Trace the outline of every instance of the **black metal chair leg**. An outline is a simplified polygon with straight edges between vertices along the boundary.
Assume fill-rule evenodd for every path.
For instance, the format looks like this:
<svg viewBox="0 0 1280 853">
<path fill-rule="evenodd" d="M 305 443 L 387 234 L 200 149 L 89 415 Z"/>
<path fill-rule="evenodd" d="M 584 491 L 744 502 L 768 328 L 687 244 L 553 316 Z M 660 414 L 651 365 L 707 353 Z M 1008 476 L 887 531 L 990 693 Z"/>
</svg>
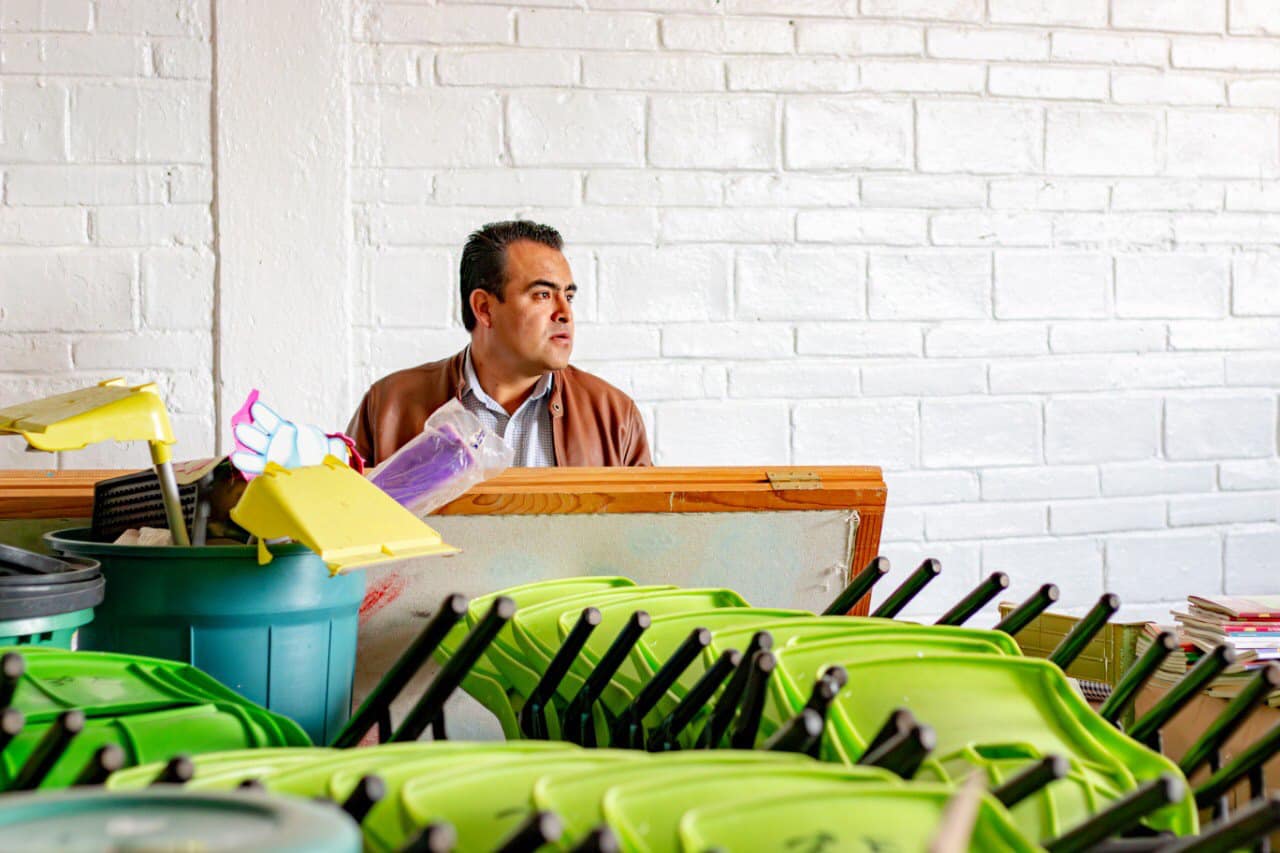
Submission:
<svg viewBox="0 0 1280 853">
<path fill-rule="evenodd" d="M 1212 774 L 1195 792 L 1196 803 L 1199 808 L 1208 808 L 1220 797 L 1224 796 L 1241 781 L 1249 777 L 1280 751 L 1280 724 L 1277 724 L 1255 741 L 1243 749 L 1234 759 Z"/>
<path fill-rule="evenodd" d="M 1147 650 L 1123 675 L 1115 688 L 1099 710 L 1099 715 L 1114 725 L 1124 716 L 1142 688 L 1159 668 L 1162 663 L 1177 647 L 1176 635 L 1170 631 L 1162 631 L 1156 636 Z"/>
<path fill-rule="evenodd" d="M 994 630 L 1002 631 L 1012 636 L 1017 634 L 1059 599 L 1060 594 L 1057 586 L 1053 584 L 1044 584 L 1029 598 L 1009 613 L 999 622 L 994 626 Z"/>
<path fill-rule="evenodd" d="M 549 736 L 546 714 L 559 687 L 591 635 L 602 620 L 602 614 L 597 608 L 587 607 L 580 614 L 574 626 L 554 655 L 520 711 L 519 720 L 522 732 L 529 739 L 548 740 Z"/>
<path fill-rule="evenodd" d="M 400 849 L 399 853 L 452 853 L 456 845 L 457 839 L 456 832 L 451 824 L 444 822 L 428 824 L 404 846 Z"/>
<path fill-rule="evenodd" d="M 697 748 L 717 748 L 727 732 L 735 715 L 753 665 L 756 652 L 771 650 L 773 642 L 772 635 L 765 631 L 758 631 L 753 634 L 737 668 L 714 708 L 708 724 L 700 735 Z"/>
<path fill-rule="evenodd" d="M 105 744 L 95 751 L 77 777 L 70 785 L 73 787 L 101 786 L 112 773 L 124 766 L 126 757 L 122 748 L 115 744 Z"/>
<path fill-rule="evenodd" d="M 1227 645 L 1219 645 L 1209 652 L 1142 717 L 1135 722 L 1129 733 L 1134 739 L 1151 745 L 1151 737 L 1205 687 L 1236 660 L 1235 652 Z"/>
<path fill-rule="evenodd" d="M 362 823 L 364 819 L 372 808 L 386 796 L 387 790 L 385 781 L 379 776 L 375 774 L 368 774 L 361 777 L 348 797 L 342 804 L 342 809 L 358 824 Z"/>
<path fill-rule="evenodd" d="M 25 673 L 26 665 L 25 658 L 21 654 L 14 652 L 7 652 L 0 656 L 0 707 L 8 707 L 12 705 L 15 693 L 21 678 Z"/>
<path fill-rule="evenodd" d="M 1165 774 L 1154 780 L 1145 784 L 1044 845 L 1050 853 L 1082 853 L 1113 836 L 1119 835 L 1137 824 L 1150 813 L 1180 799 L 1183 795 L 1184 783 L 1172 774 Z"/>
<path fill-rule="evenodd" d="M 556 814 L 542 810 L 531 815 L 509 836 L 495 848 L 495 853 L 533 853 L 543 846 L 558 841 L 563 833 L 563 824 Z"/>
<path fill-rule="evenodd" d="M 932 728 L 926 725 L 917 723 L 902 734 L 890 738 L 873 751 L 867 751 L 857 760 L 859 765 L 880 767 L 890 771 L 904 779 L 911 779 L 936 745 L 936 734 Z"/>
<path fill-rule="evenodd" d="M 643 750 L 645 741 L 644 719 L 692 663 L 711 642 L 711 632 L 705 627 L 694 628 L 648 682 L 643 686 L 630 705 L 622 711 L 611 730 L 611 746 Z"/>
<path fill-rule="evenodd" d="M 941 574 L 941 565 L 938 560 L 927 557 L 905 581 L 888 596 L 883 603 L 870 614 L 874 617 L 893 618 L 921 591 Z"/>
<path fill-rule="evenodd" d="M 619 853 L 621 848 L 619 840 L 610 827 L 606 825 L 600 825 L 588 832 L 578 844 L 571 848 L 571 853 Z"/>
<path fill-rule="evenodd" d="M 381 719 L 390 720 L 390 705 L 429 659 L 450 632 L 467 613 L 467 600 L 463 595 L 453 594 L 445 597 L 440 606 L 407 650 L 398 658 L 331 743 L 336 748 L 349 748 L 358 745 L 365 735 L 375 724 L 379 725 L 381 743 Z"/>
<path fill-rule="evenodd" d="M 767 695 L 768 681 L 776 665 L 776 658 L 770 651 L 760 651 L 752 660 L 736 723 L 730 736 L 731 748 L 747 750 L 754 748 Z"/>
<path fill-rule="evenodd" d="M 1272 664 L 1261 669 L 1242 687 L 1240 691 L 1188 749 L 1178 764 L 1184 775 L 1189 776 L 1207 760 L 1211 752 L 1219 750 L 1251 713 L 1270 693 L 1280 687 L 1280 667 Z"/>
<path fill-rule="evenodd" d="M 1109 593 L 1102 595 L 1094 606 L 1068 633 L 1049 656 L 1049 660 L 1064 670 L 1080 655 L 1097 634 L 1120 608 L 1119 596 Z"/>
<path fill-rule="evenodd" d="M 566 708 L 561 723 L 561 732 L 564 739 L 582 746 L 596 746 L 596 735 L 592 717 L 592 708 L 651 622 L 651 617 L 645 610 L 633 612 L 626 623 Z"/>
<path fill-rule="evenodd" d="M 1273 795 L 1253 802 L 1237 810 L 1234 816 L 1228 820 L 1216 823 L 1204 828 L 1200 835 L 1178 838 L 1161 849 L 1161 853 L 1217 853 L 1249 846 L 1280 828 L 1280 795 Z"/>
<path fill-rule="evenodd" d="M 12 741 L 23 729 L 25 722 L 25 716 L 15 708 L 7 707 L 0 711 L 0 756 Z"/>
<path fill-rule="evenodd" d="M 814 743 L 819 741 L 823 732 L 824 721 L 820 713 L 805 707 L 801 712 L 782 726 L 764 743 L 762 748 L 767 751 L 807 753 Z"/>
<path fill-rule="evenodd" d="M 184 785 L 192 780 L 196 773 L 196 767 L 190 756 L 183 753 L 172 757 L 158 774 L 149 784 L 151 786 L 171 784 L 178 785 Z"/>
<path fill-rule="evenodd" d="M 1052 782 L 1066 778 L 1070 768 L 1069 761 L 1062 756 L 1050 755 L 1042 759 L 1003 783 L 992 791 L 992 795 L 1007 808 L 1011 808 L 1018 803 L 1042 789 Z"/>
<path fill-rule="evenodd" d="M 898 708 L 891 712 L 885 722 L 868 743 L 866 748 L 863 752 L 863 757 L 872 754 L 892 739 L 902 737 L 917 725 L 917 721 L 908 709 Z"/>
<path fill-rule="evenodd" d="M 37 789 L 44 781 L 75 738 L 83 730 L 85 723 L 85 714 L 77 709 L 60 712 L 16 774 L 10 786 L 10 790 L 20 791 Z"/>
<path fill-rule="evenodd" d="M 513 600 L 505 596 L 500 596 L 493 601 L 490 608 L 466 636 L 456 653 L 443 665 L 416 705 L 412 708 L 392 737 L 393 742 L 416 741 L 433 721 L 441 714 L 445 703 L 486 650 L 496 636 L 515 614 L 516 606 Z"/>
<path fill-rule="evenodd" d="M 1010 577 L 1004 572 L 994 572 L 939 619 L 935 624 L 958 626 L 965 622 L 1010 585 Z"/>
<path fill-rule="evenodd" d="M 890 564 L 887 558 L 878 555 L 861 571 L 850 582 L 822 613 L 823 616 L 845 615 L 865 596 L 870 593 L 873 587 L 889 572 Z"/>
<path fill-rule="evenodd" d="M 675 749 L 678 737 L 712 698 L 719 687 L 738 667 L 742 656 L 737 650 L 729 649 L 722 653 L 713 665 L 709 667 L 673 710 L 649 735 L 648 751 L 659 752 Z"/>
</svg>

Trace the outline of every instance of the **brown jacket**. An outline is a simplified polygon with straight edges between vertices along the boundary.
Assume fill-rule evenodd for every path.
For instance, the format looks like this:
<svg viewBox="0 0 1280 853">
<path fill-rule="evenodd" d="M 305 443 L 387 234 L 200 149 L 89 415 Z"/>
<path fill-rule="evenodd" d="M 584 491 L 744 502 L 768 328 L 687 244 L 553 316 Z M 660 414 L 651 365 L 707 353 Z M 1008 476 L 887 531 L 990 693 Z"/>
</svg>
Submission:
<svg viewBox="0 0 1280 853">
<path fill-rule="evenodd" d="M 596 376 L 570 366 L 554 373 L 554 385 L 548 404 L 552 419 L 554 453 L 557 466 L 647 466 L 652 464 L 645 428 L 635 403 L 621 391 Z M 399 371 L 377 381 L 365 395 L 346 431 L 369 466 L 382 462 L 421 431 L 429 415 L 446 402 L 462 395 L 465 350 L 447 359 Z"/>
</svg>

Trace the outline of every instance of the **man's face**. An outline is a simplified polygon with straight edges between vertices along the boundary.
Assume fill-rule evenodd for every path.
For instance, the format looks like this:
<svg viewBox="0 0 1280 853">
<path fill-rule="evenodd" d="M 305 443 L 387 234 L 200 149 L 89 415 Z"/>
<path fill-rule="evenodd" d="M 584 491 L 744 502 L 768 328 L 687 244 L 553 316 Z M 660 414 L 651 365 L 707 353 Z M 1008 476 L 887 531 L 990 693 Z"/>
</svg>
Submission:
<svg viewBox="0 0 1280 853">
<path fill-rule="evenodd" d="M 482 293 L 487 312 L 473 302 L 478 321 L 483 324 L 487 313 L 488 327 L 514 367 L 530 376 L 567 367 L 572 350 L 574 330 L 572 304 L 576 289 L 568 263 L 560 251 L 530 240 L 518 240 L 506 248 L 504 300 L 500 301 Z"/>
</svg>

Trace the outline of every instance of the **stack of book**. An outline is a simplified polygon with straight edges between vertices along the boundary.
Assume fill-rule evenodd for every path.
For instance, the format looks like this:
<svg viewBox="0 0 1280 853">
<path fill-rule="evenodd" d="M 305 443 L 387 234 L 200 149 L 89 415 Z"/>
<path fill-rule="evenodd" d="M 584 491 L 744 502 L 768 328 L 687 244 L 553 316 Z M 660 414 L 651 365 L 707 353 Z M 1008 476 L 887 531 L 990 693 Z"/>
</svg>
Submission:
<svg viewBox="0 0 1280 853">
<path fill-rule="evenodd" d="M 1253 671 L 1280 659 L 1280 595 L 1254 595 L 1250 596 L 1189 596 L 1186 611 L 1173 611 L 1173 618 L 1177 624 L 1182 653 L 1171 654 L 1153 680 L 1169 683 L 1177 680 L 1206 653 L 1218 645 L 1227 644 L 1236 654 L 1236 662 L 1208 687 L 1209 694 L 1226 698 L 1234 696 L 1247 681 Z M 1280 705 L 1280 691 L 1267 700 L 1273 706 Z"/>
</svg>

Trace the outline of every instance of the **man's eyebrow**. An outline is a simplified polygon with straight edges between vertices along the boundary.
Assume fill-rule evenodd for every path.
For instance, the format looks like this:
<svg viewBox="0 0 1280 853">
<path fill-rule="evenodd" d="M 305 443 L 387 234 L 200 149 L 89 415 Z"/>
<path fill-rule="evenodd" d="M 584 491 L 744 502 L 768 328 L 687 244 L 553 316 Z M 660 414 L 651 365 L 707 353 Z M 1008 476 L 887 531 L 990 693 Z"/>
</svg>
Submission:
<svg viewBox="0 0 1280 853">
<path fill-rule="evenodd" d="M 554 291 L 558 291 L 563 290 L 567 292 L 576 292 L 578 288 L 575 283 L 571 283 L 562 288 L 560 285 L 554 282 L 539 279 L 533 281 L 526 286 L 526 291 L 541 287 L 547 287 Z"/>
</svg>

